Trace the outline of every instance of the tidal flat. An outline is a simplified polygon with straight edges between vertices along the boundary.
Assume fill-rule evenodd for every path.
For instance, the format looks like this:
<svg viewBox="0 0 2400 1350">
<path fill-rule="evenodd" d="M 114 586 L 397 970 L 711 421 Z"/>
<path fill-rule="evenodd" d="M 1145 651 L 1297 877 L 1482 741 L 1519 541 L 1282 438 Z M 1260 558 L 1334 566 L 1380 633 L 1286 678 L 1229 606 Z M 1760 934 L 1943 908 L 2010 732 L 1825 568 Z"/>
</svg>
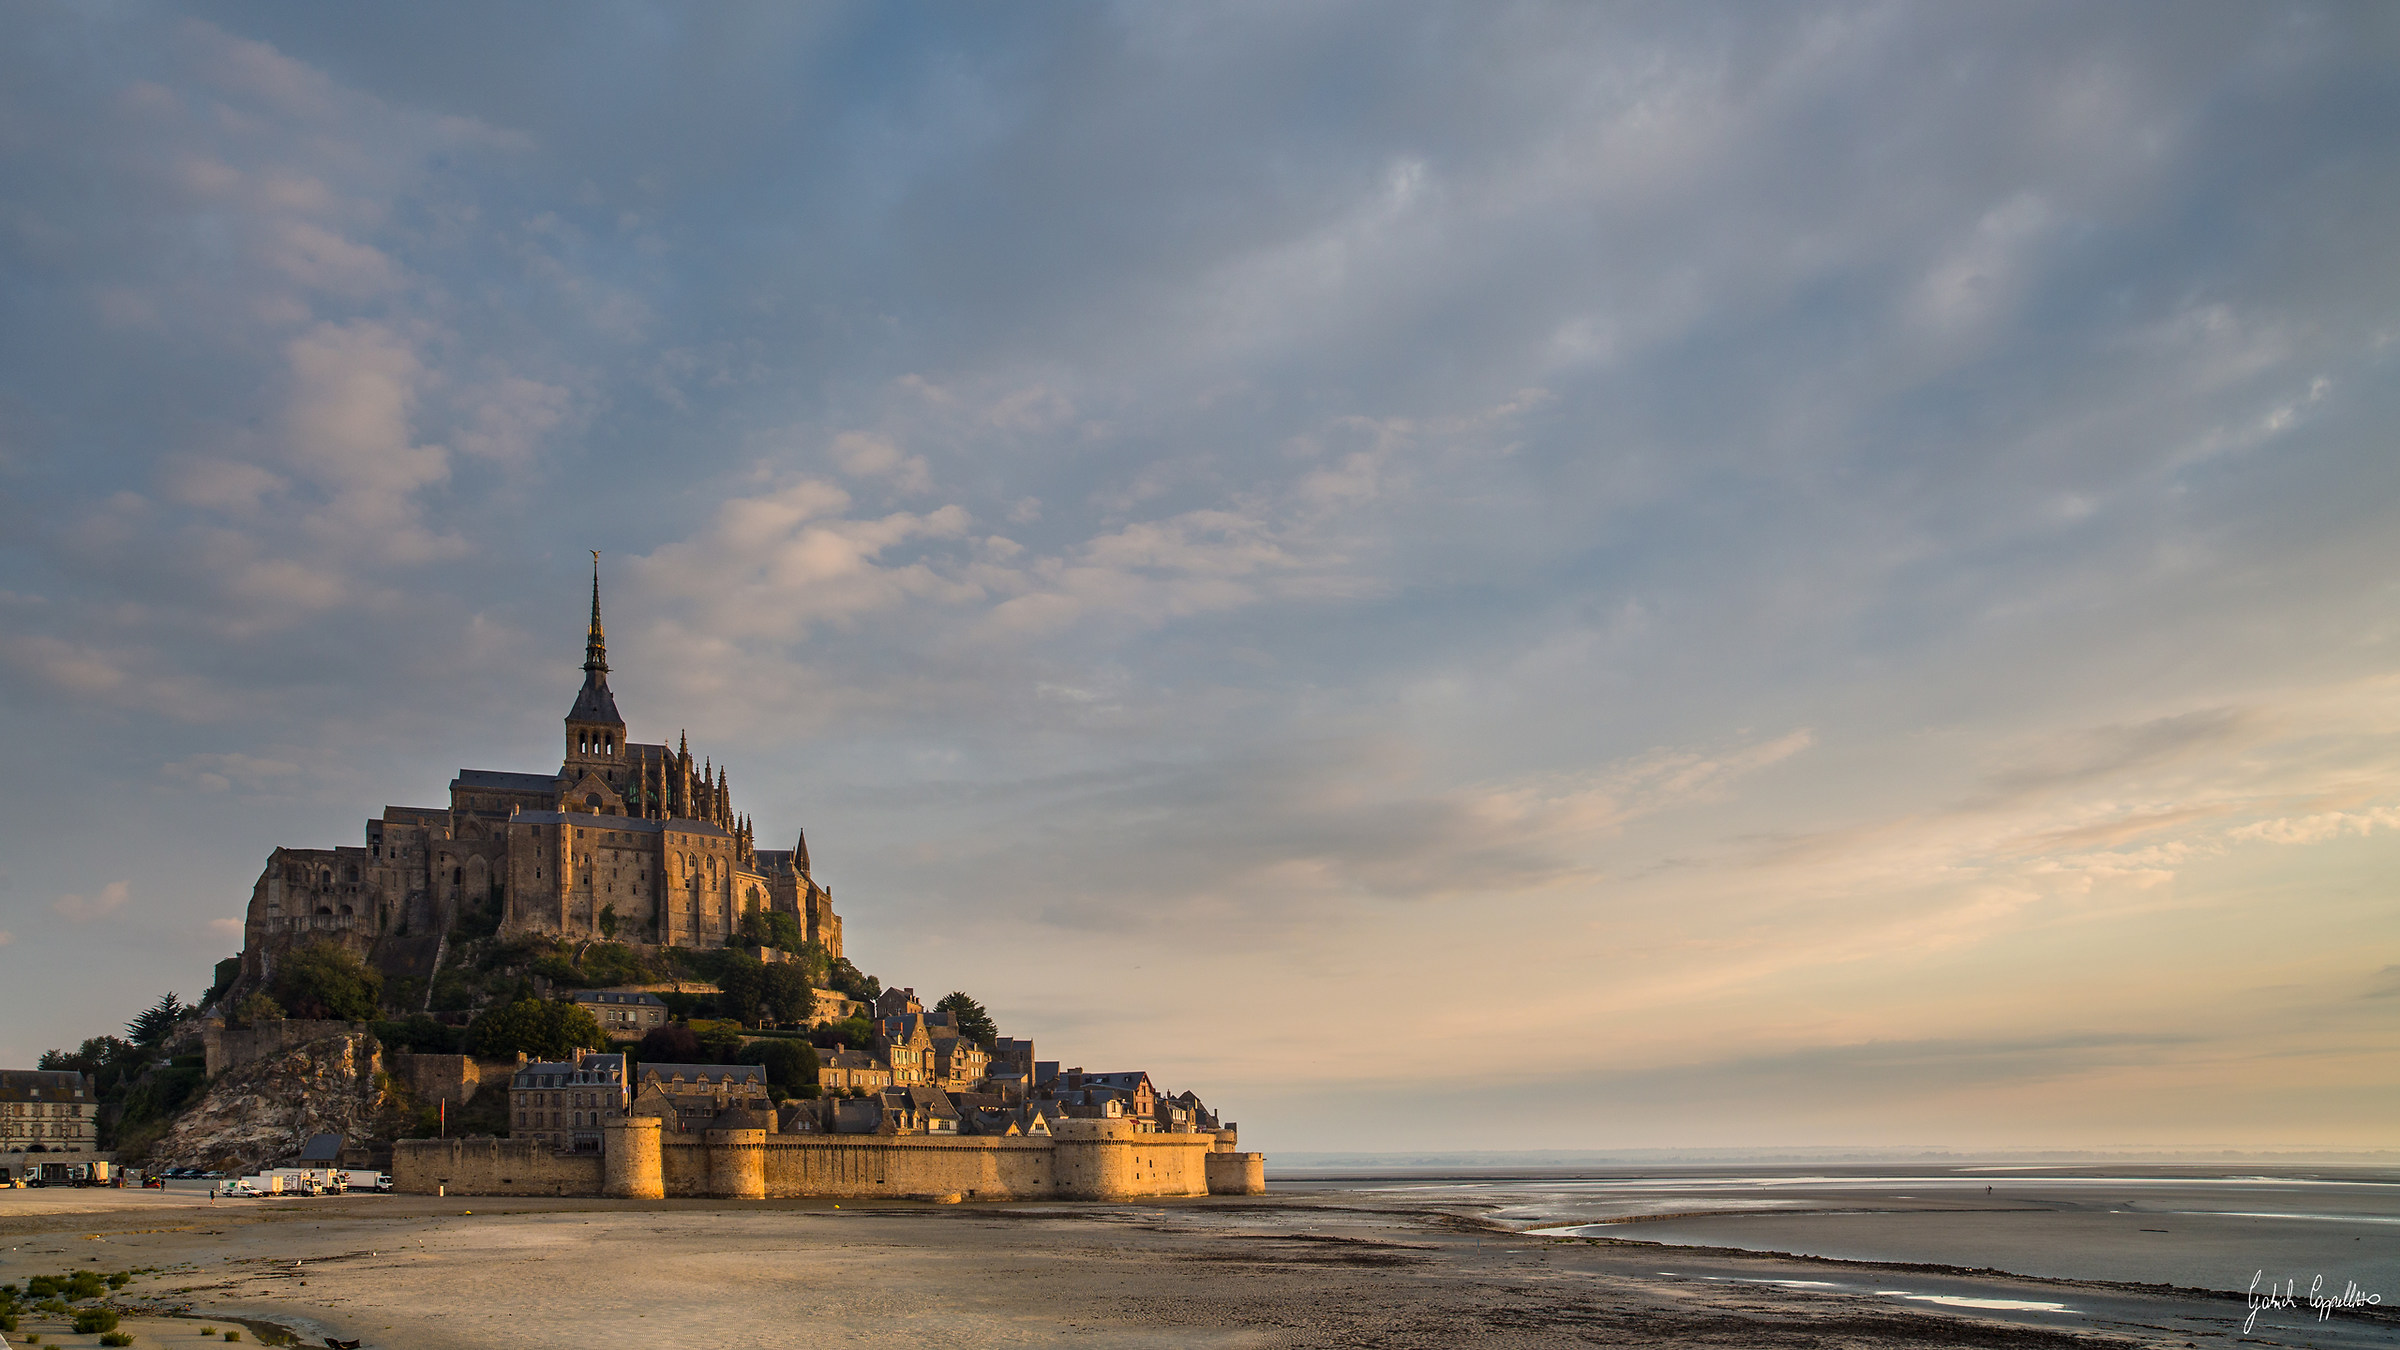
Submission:
<svg viewBox="0 0 2400 1350">
<path fill-rule="evenodd" d="M 314 1346 L 328 1335 L 394 1350 L 470 1350 L 608 1344 L 1258 1346 L 1997 1346 L 2400 1345 L 2400 1320 L 2387 1309 L 2274 1311 L 2244 1331 L 2245 1301 L 2220 1291 L 2019 1276 L 1914 1263 L 1878 1263 L 1517 1231 L 1378 1189 L 1319 1185 L 1250 1198 L 1117 1205 L 541 1200 L 368 1196 L 286 1201 L 209 1201 L 201 1191 L 0 1191 L 0 1279 L 84 1268 L 143 1271 L 122 1294 L 137 1346 L 201 1345 L 200 1328 L 245 1325 L 249 1343 L 288 1331 Z M 65 1327 L 26 1321 L 48 1343 Z"/>
</svg>

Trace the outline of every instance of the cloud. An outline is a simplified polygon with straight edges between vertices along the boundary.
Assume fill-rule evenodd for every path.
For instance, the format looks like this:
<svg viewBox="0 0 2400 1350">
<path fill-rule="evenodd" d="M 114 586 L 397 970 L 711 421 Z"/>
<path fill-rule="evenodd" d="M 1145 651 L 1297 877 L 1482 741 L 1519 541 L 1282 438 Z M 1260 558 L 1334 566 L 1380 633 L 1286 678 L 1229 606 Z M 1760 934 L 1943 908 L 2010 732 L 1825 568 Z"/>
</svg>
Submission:
<svg viewBox="0 0 2400 1350">
<path fill-rule="evenodd" d="M 2104 1096 L 2163 1122 L 2229 1121 L 2241 1018 L 2369 1062 L 2392 1047 L 2335 952 L 2259 946 L 2255 917 L 2355 933 L 2396 838 L 2400 729 L 2387 575 L 2394 279 L 2371 164 L 2400 128 L 2383 84 L 2387 36 L 2342 7 L 2212 11 L 2172 35 L 2123 10 L 1494 8 L 1384 22 L 1347 10 L 981 10 L 938 35 L 746 15 L 671 35 L 690 60 L 659 61 L 657 26 L 521 12 L 356 11 L 329 25 L 270 10 L 162 24 L 106 7 L 28 9 L 0 54 L 0 122 L 15 131 L 0 271 L 22 330 L 0 406 L 1 724 L 35 775 L 0 792 L 20 819 L 68 800 L 112 803 L 56 841 L 63 858 L 139 836 L 143 916 L 211 923 L 273 845 L 347 837 L 382 800 L 436 801 L 464 746 L 502 766 L 542 768 L 581 646 L 585 548 L 607 550 L 614 681 L 646 740 L 688 720 L 771 836 L 806 822 L 862 960 L 887 978 L 974 988 L 1087 1061 L 1200 1064 L 1237 1085 L 1324 1072 L 1277 1047 L 1290 988 L 1385 1015 L 1324 1031 L 1307 1056 L 1404 1082 L 1432 1061 L 1477 1065 L 1472 1092 L 1557 1071 L 1555 1046 L 1496 1044 L 1462 1005 L 1502 994 L 1528 1025 L 1604 1028 L 1574 1071 L 1602 1083 L 1681 1065 L 1725 1088 L 1660 1132 L 1774 1121 L 1793 1074 L 1859 1084 L 1858 1129 L 1967 1101 L 1949 1120 L 2087 1128 L 2004 1098 L 2049 1053 L 2128 1086 Z M 70 976 L 106 955 L 143 987 L 181 987 L 170 963 L 61 923 L 62 959 L 26 995 L 65 1043 L 131 1015 Z M 1215 1035 L 1059 995 L 1070 967 L 1207 994 Z M 1349 1138 L 1362 1125 L 1297 1091 L 1278 1109 Z M 1876 1095 L 1949 1058 L 1972 1078 Z M 323 799 L 233 822 L 234 797 Z M 2331 1103 L 2368 1134 L 2381 1102 Z"/>
<path fill-rule="evenodd" d="M 855 477 L 889 479 L 896 491 L 920 493 L 930 490 L 931 482 L 924 457 L 907 455 L 888 437 L 860 432 L 843 432 L 834 439 L 831 455 L 843 471 Z"/>
<path fill-rule="evenodd" d="M 52 903 L 52 911 L 70 923 L 83 924 L 109 917 L 124 907 L 129 898 L 129 883 L 124 881 L 110 882 L 91 896 L 73 894 L 63 895 Z"/>
<path fill-rule="evenodd" d="M 2386 807 L 2363 812 L 2327 812 L 2304 817 L 2254 821 L 2228 831 L 2228 838 L 2239 841 L 2255 840 L 2288 845 L 2316 844 L 2343 837 L 2364 837 L 2381 830 L 2400 827 L 2400 807 Z"/>
<path fill-rule="evenodd" d="M 1993 773 L 1986 779 L 2000 799 L 2075 785 L 2141 768 L 2157 766 L 2225 742 L 2243 729 L 2246 711 L 2233 708 L 2209 708 L 2167 716 L 2132 725 L 2114 725 L 2081 730 L 2062 737 L 2031 761 Z"/>
<path fill-rule="evenodd" d="M 161 771 L 170 779 L 213 792 L 226 791 L 237 786 L 245 792 L 256 792 L 286 785 L 302 771 L 297 764 L 238 753 L 216 753 L 196 755 L 163 765 Z"/>
</svg>

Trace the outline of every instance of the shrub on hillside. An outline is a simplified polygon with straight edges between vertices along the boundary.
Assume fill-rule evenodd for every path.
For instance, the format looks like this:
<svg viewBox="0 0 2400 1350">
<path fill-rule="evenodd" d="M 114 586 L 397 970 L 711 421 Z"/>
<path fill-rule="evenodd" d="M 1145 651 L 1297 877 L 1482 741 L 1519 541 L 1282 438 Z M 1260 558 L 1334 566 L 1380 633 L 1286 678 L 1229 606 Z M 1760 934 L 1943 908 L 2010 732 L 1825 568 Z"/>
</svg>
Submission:
<svg viewBox="0 0 2400 1350">
<path fill-rule="evenodd" d="M 379 1041 L 387 1051 L 427 1054 L 462 1054 L 465 1038 L 463 1029 L 447 1025 L 424 1013 L 417 1013 L 404 1020 L 381 1021 L 374 1024 L 373 1029 Z"/>
<path fill-rule="evenodd" d="M 270 990 L 288 1017 L 369 1022 L 377 1016 L 384 977 L 347 949 L 325 940 L 302 947 L 286 955 L 278 965 Z"/>
<path fill-rule="evenodd" d="M 704 1052 L 697 1036 L 687 1025 L 669 1024 L 652 1029 L 644 1035 L 634 1051 L 636 1061 L 642 1063 L 699 1063 Z"/>
<path fill-rule="evenodd" d="M 568 1002 L 525 998 L 478 1015 L 467 1029 L 467 1042 L 473 1054 L 488 1058 L 523 1053 L 535 1059 L 558 1061 L 570 1059 L 578 1050 L 606 1048 L 608 1039 L 589 1011 Z"/>
<path fill-rule="evenodd" d="M 761 1064 L 766 1070 L 769 1083 L 792 1096 L 815 1097 L 818 1090 L 819 1059 L 813 1048 L 803 1041 L 772 1039 L 752 1041 L 743 1047 L 743 1053 L 749 1061 Z"/>
</svg>

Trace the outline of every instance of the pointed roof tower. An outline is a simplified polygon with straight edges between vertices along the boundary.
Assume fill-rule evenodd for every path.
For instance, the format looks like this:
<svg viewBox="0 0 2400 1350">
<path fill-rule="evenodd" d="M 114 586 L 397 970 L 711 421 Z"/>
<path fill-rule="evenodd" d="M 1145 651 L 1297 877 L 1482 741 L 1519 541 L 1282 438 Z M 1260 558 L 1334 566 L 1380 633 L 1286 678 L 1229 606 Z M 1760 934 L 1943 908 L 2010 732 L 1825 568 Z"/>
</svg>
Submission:
<svg viewBox="0 0 2400 1350">
<path fill-rule="evenodd" d="M 625 725 L 614 702 L 606 677 L 609 668 L 605 658 L 605 637 L 601 614 L 598 565 L 599 551 L 593 550 L 593 570 L 591 608 L 584 668 L 585 681 L 567 718 L 568 723 L 620 728 Z"/>
<path fill-rule="evenodd" d="M 793 864 L 798 873 L 805 875 L 810 872 L 810 864 L 804 829 L 799 832 L 793 851 Z"/>
</svg>

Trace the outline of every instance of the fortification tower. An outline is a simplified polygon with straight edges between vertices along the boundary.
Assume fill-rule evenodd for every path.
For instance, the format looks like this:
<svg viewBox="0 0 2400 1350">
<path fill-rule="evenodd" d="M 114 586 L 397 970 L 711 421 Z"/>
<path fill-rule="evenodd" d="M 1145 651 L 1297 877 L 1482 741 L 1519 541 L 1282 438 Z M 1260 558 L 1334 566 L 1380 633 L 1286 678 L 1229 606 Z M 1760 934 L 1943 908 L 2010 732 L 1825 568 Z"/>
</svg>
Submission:
<svg viewBox="0 0 2400 1350">
<path fill-rule="evenodd" d="M 662 1139 L 663 1121 L 654 1115 L 613 1118 L 603 1124 L 603 1195 L 613 1198 L 664 1198 Z"/>
</svg>

